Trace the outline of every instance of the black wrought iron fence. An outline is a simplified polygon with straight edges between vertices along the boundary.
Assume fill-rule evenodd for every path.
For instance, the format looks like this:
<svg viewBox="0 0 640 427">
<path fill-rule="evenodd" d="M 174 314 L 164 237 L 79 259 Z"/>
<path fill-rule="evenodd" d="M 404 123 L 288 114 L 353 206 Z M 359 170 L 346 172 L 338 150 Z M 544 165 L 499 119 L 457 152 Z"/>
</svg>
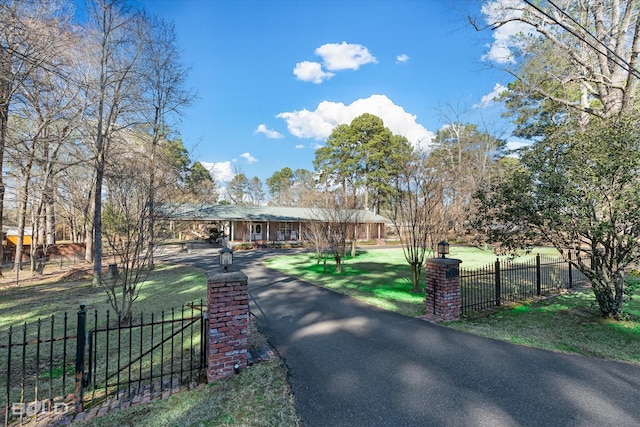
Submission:
<svg viewBox="0 0 640 427">
<path fill-rule="evenodd" d="M 537 254 L 535 258 L 522 262 L 516 262 L 498 259 L 493 263 L 478 269 L 467 269 L 463 267 L 460 270 L 461 300 L 461 309 L 463 314 L 499 306 L 503 303 L 508 302 L 520 301 L 532 297 L 556 293 L 563 289 L 567 289 L 588 283 L 587 278 L 569 262 L 560 257 L 550 257 Z"/>
<path fill-rule="evenodd" d="M 122 399 L 136 394 L 142 388 L 152 384 L 168 389 L 179 387 L 189 382 L 196 382 L 204 377 L 206 366 L 206 311 L 201 300 L 198 304 L 189 304 L 176 310 L 146 317 L 142 313 L 126 326 L 120 325 L 107 311 L 105 318 L 99 318 L 97 310 L 89 314 L 82 305 L 76 316 L 64 314 L 61 319 L 54 317 L 11 328 L 0 335 L 0 359 L 5 361 L 5 373 L 0 380 L 4 393 L 2 420 L 5 426 L 18 422 L 23 422 L 81 411 L 113 397 Z"/>
<path fill-rule="evenodd" d="M 51 270 L 58 270 L 62 271 L 63 267 L 68 268 L 72 268 L 76 266 L 81 266 L 85 265 L 84 258 L 79 254 L 73 254 L 67 258 L 63 257 L 51 258 L 47 257 L 37 258 L 35 262 L 35 272 L 31 272 L 31 261 L 24 261 L 18 264 L 14 262 L 5 262 L 0 267 L 3 277 L 12 279 L 17 283 L 32 278 L 34 273 L 39 274 Z"/>
</svg>

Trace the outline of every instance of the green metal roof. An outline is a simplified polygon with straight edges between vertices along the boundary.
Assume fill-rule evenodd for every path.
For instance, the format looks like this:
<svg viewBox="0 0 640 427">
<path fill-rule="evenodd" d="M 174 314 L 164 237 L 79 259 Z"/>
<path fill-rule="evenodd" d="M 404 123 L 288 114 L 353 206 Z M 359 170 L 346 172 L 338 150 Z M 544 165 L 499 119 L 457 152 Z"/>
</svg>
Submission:
<svg viewBox="0 0 640 427">
<path fill-rule="evenodd" d="M 230 205 L 196 204 L 183 204 L 179 205 L 164 205 L 161 210 L 167 218 L 177 220 L 229 221 L 288 221 L 292 222 L 299 221 L 311 221 L 323 218 L 324 209 L 288 207 L 263 206 Z M 388 219 L 367 210 L 358 210 L 359 222 L 374 223 L 389 223 Z"/>
</svg>

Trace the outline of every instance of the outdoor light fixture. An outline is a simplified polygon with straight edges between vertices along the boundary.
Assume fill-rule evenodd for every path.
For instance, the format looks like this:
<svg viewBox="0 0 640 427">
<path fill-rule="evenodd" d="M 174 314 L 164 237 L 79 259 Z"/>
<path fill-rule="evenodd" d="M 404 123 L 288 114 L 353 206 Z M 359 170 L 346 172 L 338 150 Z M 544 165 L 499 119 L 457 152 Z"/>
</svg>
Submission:
<svg viewBox="0 0 640 427">
<path fill-rule="evenodd" d="M 220 264 L 223 268 L 223 272 L 228 272 L 228 268 L 233 264 L 233 251 L 227 247 L 223 248 L 219 251 L 219 262 Z"/>
<path fill-rule="evenodd" d="M 437 251 L 441 258 L 446 258 L 445 254 L 446 255 L 449 254 L 449 243 L 445 241 L 442 241 L 437 244 Z"/>
</svg>

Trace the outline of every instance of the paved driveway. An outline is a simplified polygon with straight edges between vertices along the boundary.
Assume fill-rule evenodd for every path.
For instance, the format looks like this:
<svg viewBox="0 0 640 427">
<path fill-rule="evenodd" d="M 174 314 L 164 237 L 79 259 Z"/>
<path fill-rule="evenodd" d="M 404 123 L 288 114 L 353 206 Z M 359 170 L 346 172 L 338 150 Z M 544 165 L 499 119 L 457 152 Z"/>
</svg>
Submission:
<svg viewBox="0 0 640 427">
<path fill-rule="evenodd" d="M 478 337 L 382 310 L 265 268 L 259 260 L 268 252 L 234 253 L 234 265 L 248 275 L 252 310 L 258 317 L 258 323 L 289 368 L 290 380 L 299 413 L 306 426 L 640 426 L 640 366 L 543 351 Z M 195 264 L 211 269 L 213 256 L 200 257 L 196 251 L 187 257 Z"/>
</svg>

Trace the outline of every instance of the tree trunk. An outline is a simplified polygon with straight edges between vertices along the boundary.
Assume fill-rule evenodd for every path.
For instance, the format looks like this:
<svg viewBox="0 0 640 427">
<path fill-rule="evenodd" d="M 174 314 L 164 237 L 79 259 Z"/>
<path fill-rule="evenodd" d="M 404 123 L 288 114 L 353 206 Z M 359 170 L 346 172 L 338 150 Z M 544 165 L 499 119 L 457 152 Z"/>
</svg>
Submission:
<svg viewBox="0 0 640 427">
<path fill-rule="evenodd" d="M 93 229 L 94 223 L 93 218 L 95 215 L 94 211 L 95 207 L 92 201 L 89 205 L 89 218 L 86 219 L 84 227 L 85 254 L 85 261 L 92 264 L 94 257 L 94 247 L 93 243 L 94 239 L 94 234 Z M 91 196 L 93 197 L 93 193 Z"/>
<path fill-rule="evenodd" d="M 47 247 L 56 243 L 56 227 L 55 208 L 53 192 L 52 186 L 49 184 L 47 184 L 43 197 L 45 198 L 45 236 L 44 243 Z"/>
<path fill-rule="evenodd" d="M 155 108 L 155 113 L 153 127 L 154 129 L 152 139 L 151 166 L 150 170 L 149 183 L 148 210 L 148 216 L 149 220 L 148 225 L 148 234 L 149 266 L 150 270 L 154 268 L 155 220 L 155 184 L 156 180 L 155 173 L 156 166 L 157 146 L 160 139 L 159 124 L 159 108 Z"/>
<path fill-rule="evenodd" d="M 21 265 L 24 248 L 24 236 L 26 224 L 26 218 L 29 189 L 29 184 L 31 177 L 32 162 L 33 162 L 35 142 L 33 142 L 33 145 L 30 151 L 28 160 L 22 171 L 24 180 L 20 193 L 18 211 L 18 238 L 14 261 L 14 270 L 21 270 Z M 37 245 L 37 242 L 33 241 L 33 230 L 38 224 L 32 224 L 32 240 L 31 245 Z"/>
<path fill-rule="evenodd" d="M 9 112 L 9 106 L 11 97 L 12 87 L 11 81 L 12 73 L 9 53 L 4 49 L 0 49 L 0 75 L 4 76 L 0 80 L 0 171 L 4 171 L 4 154 L 7 141 L 7 135 Z M 0 173 L 0 230 L 3 229 L 4 206 L 5 186 L 3 177 L 4 173 Z M 0 266 L 4 260 L 3 250 L 4 246 L 0 243 Z M 2 275 L 2 269 L 0 268 L 0 278 Z M 3 232 L 2 240 L 4 240 L 4 232 Z"/>
<path fill-rule="evenodd" d="M 150 181 L 148 208 L 148 241 L 147 239 L 149 254 L 149 263 L 148 265 L 150 269 L 154 269 L 155 232 L 155 161 L 155 156 L 156 146 L 154 143 L 152 155 L 152 163 Z"/>
<path fill-rule="evenodd" d="M 412 293 L 416 293 L 416 294 L 420 292 L 420 282 L 421 264 L 417 264 L 413 263 L 415 264 L 411 264 L 412 274 L 413 287 L 412 288 Z"/>
<path fill-rule="evenodd" d="M 93 227 L 93 280 L 92 282 L 94 286 L 99 286 L 102 279 L 102 257 L 103 253 L 102 240 L 102 191 L 105 163 L 105 156 L 100 141 L 100 149 L 98 150 L 96 172 L 95 183 L 94 204 Z M 101 141 L 102 137 L 97 138 Z"/>
<path fill-rule="evenodd" d="M 16 250 L 14 260 L 14 270 L 21 270 L 21 266 L 22 258 L 24 250 L 24 238 L 26 218 L 27 196 L 26 192 L 26 188 L 23 188 L 21 197 L 20 202 L 18 214 L 18 238 L 16 246 Z M 32 239 L 32 246 L 36 244 Z"/>
<path fill-rule="evenodd" d="M 31 244 L 29 249 L 30 261 L 30 270 L 32 275 L 43 271 L 43 267 L 40 271 L 38 268 L 38 250 L 39 244 L 41 240 L 40 227 L 34 225 L 39 224 L 38 220 L 39 216 L 38 211 L 34 211 L 32 207 L 31 215 L 32 231 L 31 240 Z"/>
<path fill-rule="evenodd" d="M 87 199 L 87 203 L 85 206 L 85 212 L 87 212 L 87 217 L 83 218 L 82 231 L 80 232 L 84 233 L 85 249 L 85 261 L 89 263 L 93 262 L 93 254 L 94 224 L 93 218 L 95 215 L 95 206 L 93 202 L 95 187 L 95 176 L 93 179 L 91 191 Z"/>
<path fill-rule="evenodd" d="M 616 283 L 612 286 L 610 284 L 601 282 L 602 279 L 596 280 L 592 280 L 592 287 L 599 309 L 600 313 L 603 318 L 613 318 L 617 320 L 621 320 L 623 316 L 624 278 L 620 277 L 615 278 Z"/>
</svg>

